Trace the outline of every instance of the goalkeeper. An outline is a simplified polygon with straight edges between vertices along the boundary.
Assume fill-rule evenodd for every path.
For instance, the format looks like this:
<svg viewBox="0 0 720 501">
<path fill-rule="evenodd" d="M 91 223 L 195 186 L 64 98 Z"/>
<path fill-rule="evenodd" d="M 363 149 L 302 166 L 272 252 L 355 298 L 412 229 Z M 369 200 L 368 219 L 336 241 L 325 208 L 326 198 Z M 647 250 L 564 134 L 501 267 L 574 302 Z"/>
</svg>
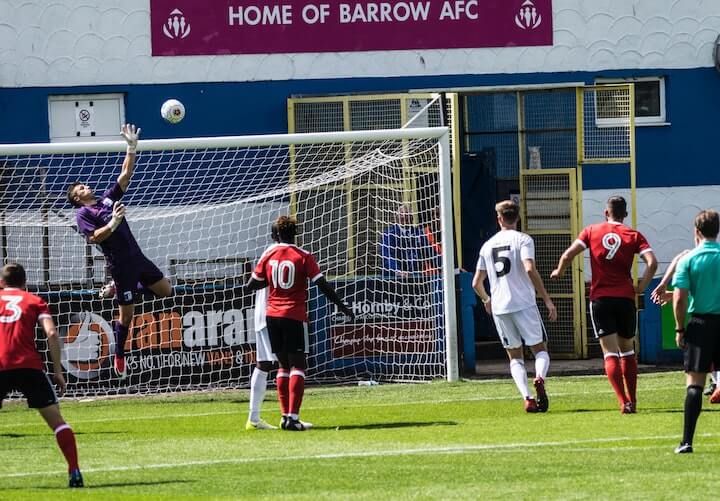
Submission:
<svg viewBox="0 0 720 501">
<path fill-rule="evenodd" d="M 138 138 L 141 130 L 130 124 L 122 126 L 121 134 L 127 143 L 126 156 L 116 182 L 98 198 L 90 187 L 80 182 L 74 182 L 67 188 L 67 197 L 70 204 L 79 208 L 76 215 L 78 229 L 87 239 L 89 243 L 99 245 L 106 259 L 113 281 L 104 288 L 101 294 L 104 298 L 117 295 L 119 310 L 119 317 L 114 323 L 115 347 L 114 367 L 117 376 L 124 379 L 127 375 L 124 350 L 129 328 L 134 316 L 134 303 L 139 296 L 146 293 L 152 297 L 165 297 L 170 295 L 172 291 L 169 281 L 164 278 L 163 274 L 142 252 L 135 239 L 125 218 L 125 207 L 120 202 L 128 187 L 134 171 Z"/>
</svg>

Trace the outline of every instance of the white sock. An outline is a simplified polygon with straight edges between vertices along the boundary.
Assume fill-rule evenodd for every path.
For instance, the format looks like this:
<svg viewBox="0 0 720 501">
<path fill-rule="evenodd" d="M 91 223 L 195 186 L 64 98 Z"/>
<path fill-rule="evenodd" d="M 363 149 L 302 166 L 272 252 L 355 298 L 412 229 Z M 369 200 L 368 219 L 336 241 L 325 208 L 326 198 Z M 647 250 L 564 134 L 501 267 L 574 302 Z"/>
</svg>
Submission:
<svg viewBox="0 0 720 501">
<path fill-rule="evenodd" d="M 528 387 L 527 374 L 524 361 L 519 359 L 512 359 L 510 362 L 510 371 L 514 381 L 523 398 L 527 399 L 531 396 Z"/>
<path fill-rule="evenodd" d="M 540 377 L 544 380 L 546 378 L 549 368 L 550 363 L 550 359 L 549 355 L 547 351 L 542 351 L 535 354 L 535 373 L 536 377 Z"/>
<path fill-rule="evenodd" d="M 267 385 L 268 372 L 261 370 L 257 367 L 255 367 L 251 378 L 250 395 L 250 407 L 249 420 L 252 422 L 258 422 L 260 419 L 260 411 Z"/>
</svg>

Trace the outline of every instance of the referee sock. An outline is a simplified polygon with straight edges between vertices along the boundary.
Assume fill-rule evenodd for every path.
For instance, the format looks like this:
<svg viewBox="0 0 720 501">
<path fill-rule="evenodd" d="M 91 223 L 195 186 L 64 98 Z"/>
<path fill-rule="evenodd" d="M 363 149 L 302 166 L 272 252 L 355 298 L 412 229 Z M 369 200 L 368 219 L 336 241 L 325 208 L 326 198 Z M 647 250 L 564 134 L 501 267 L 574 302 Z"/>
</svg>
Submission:
<svg viewBox="0 0 720 501">
<path fill-rule="evenodd" d="M 290 398 L 289 391 L 289 385 L 290 375 L 285 369 L 279 368 L 276 378 L 276 382 L 278 397 L 281 413 L 284 416 L 289 414 L 289 402 Z"/>
<path fill-rule="evenodd" d="M 703 389 L 701 386 L 691 385 L 687 387 L 687 391 L 684 408 L 684 419 L 683 444 L 692 444 L 698 418 L 701 412 L 702 404 L 702 395 Z"/>
<path fill-rule="evenodd" d="M 71 427 L 68 424 L 64 423 L 57 427 L 54 431 L 57 443 L 68 464 L 68 471 L 71 472 L 79 469 L 76 442 L 74 433 Z"/>
<path fill-rule="evenodd" d="M 290 415 L 299 415 L 299 413 L 304 394 L 304 390 L 305 376 L 304 371 L 297 369 L 293 369 L 290 373 L 289 387 L 290 397 Z"/>
<path fill-rule="evenodd" d="M 125 357 L 125 345 L 128 335 L 129 327 L 121 324 L 119 320 L 115 320 L 113 328 L 114 328 L 115 344 L 115 354 L 120 357 Z"/>
<path fill-rule="evenodd" d="M 620 353 L 620 362 L 621 370 L 627 392 L 627 396 L 634 405 L 636 404 L 637 400 L 636 394 L 637 382 L 637 375 L 638 367 L 637 358 L 634 351 L 630 350 L 631 351 Z"/>
<path fill-rule="evenodd" d="M 620 404 L 623 405 L 627 400 L 625 394 L 623 377 L 619 359 L 619 353 L 606 353 L 604 356 L 604 366 L 607 377 L 617 397 Z"/>
<path fill-rule="evenodd" d="M 249 408 L 250 406 L 249 419 L 251 422 L 256 423 L 260 420 L 260 408 L 263 401 L 267 385 L 268 372 L 262 370 L 255 366 L 251 379 Z"/>
<path fill-rule="evenodd" d="M 527 372 L 525 366 L 524 360 L 518 359 L 511 359 L 510 364 L 510 371 L 513 379 L 517 387 L 524 399 L 532 398 L 529 391 L 527 379 Z"/>
</svg>

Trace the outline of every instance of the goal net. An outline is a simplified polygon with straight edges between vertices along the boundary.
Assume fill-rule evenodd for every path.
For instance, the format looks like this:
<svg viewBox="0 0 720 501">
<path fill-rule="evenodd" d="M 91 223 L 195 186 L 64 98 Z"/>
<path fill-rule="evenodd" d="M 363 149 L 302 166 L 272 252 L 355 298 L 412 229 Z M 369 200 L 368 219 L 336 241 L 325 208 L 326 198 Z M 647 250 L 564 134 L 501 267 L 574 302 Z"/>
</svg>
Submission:
<svg viewBox="0 0 720 501">
<path fill-rule="evenodd" d="M 315 254 L 321 269 L 357 316 L 351 323 L 312 285 L 309 290 L 310 343 L 308 381 L 323 382 L 360 380 L 397 381 L 457 377 L 452 235 L 447 130 L 443 128 L 418 128 L 405 130 L 140 141 L 134 176 L 124 197 L 129 225 L 144 254 L 158 266 L 174 287 L 172 297 L 139 301 L 125 347 L 129 378 L 119 381 L 111 370 L 115 342 L 111 325 L 117 316 L 117 304 L 112 299 L 99 299 L 98 290 L 110 279 L 103 254 L 76 231 L 75 211 L 66 200 L 67 185 L 80 180 L 100 194 L 115 182 L 124 158 L 124 142 L 17 145 L 0 145 L 0 258 L 25 265 L 29 290 L 47 299 L 63 340 L 63 368 L 68 378 L 68 394 L 78 396 L 248 386 L 255 356 L 254 297 L 242 289 L 261 253 L 271 244 L 270 225 L 281 214 L 295 215 L 299 223 L 298 245 Z M 37 345 L 46 352 L 44 336 L 38 332 Z"/>
</svg>

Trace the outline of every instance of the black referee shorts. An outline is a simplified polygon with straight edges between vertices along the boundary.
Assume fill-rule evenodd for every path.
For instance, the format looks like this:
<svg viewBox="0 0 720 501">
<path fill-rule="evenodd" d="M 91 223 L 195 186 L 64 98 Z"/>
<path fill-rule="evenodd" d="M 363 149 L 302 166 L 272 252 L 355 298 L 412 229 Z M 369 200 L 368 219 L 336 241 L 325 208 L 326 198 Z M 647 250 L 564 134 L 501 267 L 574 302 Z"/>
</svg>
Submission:
<svg viewBox="0 0 720 501">
<path fill-rule="evenodd" d="M 720 368 L 720 315 L 706 314 L 692 314 L 684 336 L 686 344 L 684 351 L 684 366 L 686 372 L 708 373 L 713 363 L 716 368 Z"/>
<path fill-rule="evenodd" d="M 266 322 L 271 346 L 273 354 L 294 353 L 308 353 L 309 344 L 307 323 L 292 319 L 281 317 L 276 317 L 266 316 Z"/>
<path fill-rule="evenodd" d="M 637 324 L 637 313 L 634 301 L 628 298 L 612 297 L 602 297 L 591 301 L 590 306 L 591 319 L 596 338 L 601 338 L 612 334 L 616 334 L 621 337 L 628 339 L 632 339 L 636 334 Z"/>
<path fill-rule="evenodd" d="M 0 371 L 0 409 L 2 406 L 2 402 L 10 392 L 15 391 L 21 392 L 27 400 L 28 407 L 33 408 L 41 409 L 58 403 L 57 396 L 50 380 L 46 373 L 40 370 L 26 368 Z"/>
</svg>

